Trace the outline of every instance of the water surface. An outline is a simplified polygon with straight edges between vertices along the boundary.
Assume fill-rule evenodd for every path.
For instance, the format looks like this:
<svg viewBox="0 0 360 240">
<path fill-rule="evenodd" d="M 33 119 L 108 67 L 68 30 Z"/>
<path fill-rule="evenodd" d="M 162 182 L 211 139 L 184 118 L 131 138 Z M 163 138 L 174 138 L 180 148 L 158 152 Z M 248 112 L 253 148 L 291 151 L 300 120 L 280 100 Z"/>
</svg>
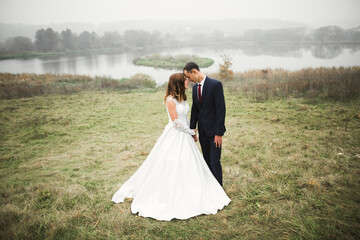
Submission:
<svg viewBox="0 0 360 240">
<path fill-rule="evenodd" d="M 304 48 L 295 46 L 260 46 L 243 47 L 239 48 L 216 47 L 185 47 L 176 49 L 153 52 L 129 52 L 113 54 L 91 54 L 79 56 L 62 56 L 40 57 L 28 59 L 12 59 L 0 61 L 0 72 L 21 73 L 59 73 L 82 74 L 93 76 L 107 76 L 118 79 L 124 77 L 128 78 L 138 73 L 143 73 L 152 76 L 159 85 L 168 81 L 168 77 L 173 73 L 182 70 L 170 70 L 141 66 L 136 66 L 132 62 L 135 57 L 156 53 L 163 55 L 175 55 L 186 54 L 195 55 L 212 58 L 215 62 L 212 66 L 200 70 L 206 73 L 216 72 L 224 54 L 231 56 L 233 65 L 231 70 L 236 71 L 244 71 L 253 69 L 278 68 L 292 71 L 310 67 L 314 68 L 319 67 L 323 67 L 356 66 L 360 65 L 360 55 L 359 46 L 346 47 L 334 45 L 326 46 L 313 46 Z"/>
</svg>

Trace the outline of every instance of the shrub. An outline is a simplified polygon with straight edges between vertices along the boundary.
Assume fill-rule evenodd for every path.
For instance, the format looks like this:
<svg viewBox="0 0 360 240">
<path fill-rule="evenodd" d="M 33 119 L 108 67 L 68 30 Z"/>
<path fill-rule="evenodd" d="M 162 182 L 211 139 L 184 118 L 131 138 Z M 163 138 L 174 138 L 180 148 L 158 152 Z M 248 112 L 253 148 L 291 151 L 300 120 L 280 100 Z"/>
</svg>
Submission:
<svg viewBox="0 0 360 240">
<path fill-rule="evenodd" d="M 128 81 L 131 86 L 133 86 L 133 88 L 154 88 L 156 87 L 156 83 L 152 77 L 148 75 L 144 74 L 137 74 L 133 76 L 128 80 Z"/>
<path fill-rule="evenodd" d="M 232 58 L 228 55 L 224 54 L 226 55 L 222 55 L 223 63 L 221 64 L 219 64 L 219 78 L 222 80 L 231 80 L 234 74 L 235 73 L 231 70 L 232 62 Z"/>
</svg>

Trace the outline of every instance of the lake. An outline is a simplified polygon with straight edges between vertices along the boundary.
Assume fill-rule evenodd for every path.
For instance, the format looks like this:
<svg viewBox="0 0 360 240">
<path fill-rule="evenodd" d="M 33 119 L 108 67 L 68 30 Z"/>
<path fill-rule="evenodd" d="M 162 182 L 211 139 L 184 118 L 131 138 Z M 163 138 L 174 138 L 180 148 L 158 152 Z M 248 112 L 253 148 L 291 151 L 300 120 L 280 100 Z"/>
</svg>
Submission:
<svg viewBox="0 0 360 240">
<path fill-rule="evenodd" d="M 152 76 L 159 86 L 168 80 L 169 76 L 175 72 L 181 72 L 181 70 L 173 70 L 157 69 L 152 67 L 136 66 L 132 62 L 135 57 L 158 53 L 162 55 L 197 55 L 201 57 L 208 57 L 214 59 L 215 63 L 210 67 L 201 69 L 204 73 L 210 73 L 218 71 L 219 64 L 222 63 L 222 55 L 226 54 L 232 58 L 232 70 L 236 72 L 254 69 L 279 68 L 292 71 L 310 67 L 314 68 L 319 67 L 337 67 L 342 66 L 347 67 L 360 65 L 360 45 L 351 46 L 323 45 L 303 47 L 282 45 L 280 46 L 270 46 L 266 45 L 249 46 L 245 47 L 208 47 L 204 46 L 192 47 L 185 47 L 174 49 L 170 49 L 153 52 L 149 51 L 145 52 L 138 51 L 113 54 L 92 54 L 77 56 L 73 55 L 69 56 L 63 56 L 41 57 L 26 59 L 12 59 L 0 61 L 0 72 L 19 73 L 60 73 L 81 74 L 93 76 L 107 76 L 118 79 L 125 77 L 127 78 L 138 73 L 143 73 Z"/>
</svg>

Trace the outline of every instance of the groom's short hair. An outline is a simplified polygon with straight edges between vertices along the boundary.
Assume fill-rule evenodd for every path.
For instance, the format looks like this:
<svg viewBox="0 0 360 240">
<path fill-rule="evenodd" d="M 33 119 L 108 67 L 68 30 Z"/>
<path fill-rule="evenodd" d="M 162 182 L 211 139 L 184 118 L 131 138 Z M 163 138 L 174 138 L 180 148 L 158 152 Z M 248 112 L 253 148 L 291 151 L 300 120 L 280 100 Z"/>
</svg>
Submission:
<svg viewBox="0 0 360 240">
<path fill-rule="evenodd" d="M 191 72 L 194 68 L 195 69 L 199 71 L 200 71 L 199 67 L 196 63 L 192 62 L 188 62 L 183 69 L 183 71 L 186 70 L 187 72 Z"/>
</svg>

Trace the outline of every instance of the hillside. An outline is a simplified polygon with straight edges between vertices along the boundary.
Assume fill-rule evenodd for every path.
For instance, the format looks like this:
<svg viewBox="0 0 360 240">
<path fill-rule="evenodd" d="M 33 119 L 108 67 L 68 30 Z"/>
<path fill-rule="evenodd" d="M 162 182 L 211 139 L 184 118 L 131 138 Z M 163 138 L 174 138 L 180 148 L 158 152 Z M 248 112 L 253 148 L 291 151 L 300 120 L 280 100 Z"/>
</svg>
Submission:
<svg viewBox="0 0 360 240">
<path fill-rule="evenodd" d="M 124 93 L 113 91 L 86 91 L 69 95 L 50 95 L 0 101 L 0 147 L 1 158 L 0 165 L 0 238 L 8 239 L 202 239 L 355 239 L 360 236 L 359 197 L 360 120 L 359 97 L 345 102 L 320 99 L 286 98 L 277 100 L 257 101 L 235 92 L 225 91 L 227 109 L 226 122 L 227 131 L 224 137 L 222 161 L 224 176 L 224 188 L 232 201 L 227 207 L 215 215 L 195 217 L 184 221 L 159 222 L 152 219 L 138 217 L 130 213 L 131 200 L 115 205 L 110 201 L 113 194 L 123 182 L 127 180 L 142 163 L 151 150 L 168 120 L 163 99 L 164 92 L 160 89 L 154 92 L 142 91 Z"/>
</svg>

